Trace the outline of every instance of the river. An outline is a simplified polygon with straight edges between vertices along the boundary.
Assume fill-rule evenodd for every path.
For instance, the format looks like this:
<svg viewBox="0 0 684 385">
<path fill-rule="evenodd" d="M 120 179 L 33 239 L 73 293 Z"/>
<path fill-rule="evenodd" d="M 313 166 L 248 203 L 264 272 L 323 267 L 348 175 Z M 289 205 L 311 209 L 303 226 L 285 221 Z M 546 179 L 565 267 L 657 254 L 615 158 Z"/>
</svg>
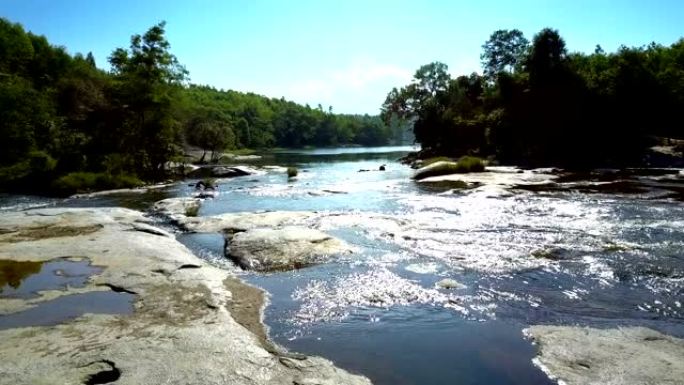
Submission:
<svg viewBox="0 0 684 385">
<path fill-rule="evenodd" d="M 492 188 L 453 191 L 443 186 L 430 186 L 410 180 L 413 170 L 395 161 L 412 148 L 386 147 L 282 151 L 268 155 L 259 163 L 299 168 L 298 178 L 289 181 L 282 170 L 222 181 L 219 196 L 202 205 L 199 215 L 266 210 L 315 211 L 321 214 L 317 226 L 355 246 L 358 251 L 316 266 L 288 272 L 263 273 L 241 272 L 223 257 L 223 239 L 215 234 L 178 234 L 179 239 L 212 264 L 237 271 L 243 279 L 267 290 L 271 298 L 264 317 L 272 339 L 291 350 L 326 357 L 345 369 L 364 374 L 378 385 L 429 384 L 553 384 L 532 362 L 536 349 L 522 334 L 528 325 L 544 324 L 607 327 L 641 325 L 684 338 L 684 205 L 677 199 L 634 194 L 613 194 Z M 4 196 L 0 200 L 3 211 L 43 205 L 78 206 L 118 205 L 147 210 L 153 202 L 164 197 L 191 195 L 193 188 L 183 182 L 151 194 L 106 196 L 89 199 L 48 200 L 37 198 Z M 445 279 L 454 280 L 447 289 L 435 284 Z M 387 171 L 377 171 L 383 163 Z"/>
</svg>

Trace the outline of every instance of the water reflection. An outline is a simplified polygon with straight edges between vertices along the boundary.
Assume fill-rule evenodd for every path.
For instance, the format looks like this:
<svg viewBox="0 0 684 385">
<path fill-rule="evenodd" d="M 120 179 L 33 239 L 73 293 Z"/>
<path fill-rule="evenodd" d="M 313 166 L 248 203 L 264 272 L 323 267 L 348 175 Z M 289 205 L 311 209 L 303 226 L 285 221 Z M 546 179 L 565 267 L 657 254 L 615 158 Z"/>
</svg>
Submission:
<svg viewBox="0 0 684 385">
<path fill-rule="evenodd" d="M 35 262 L 27 261 L 23 262 L 7 260 L 0 260 L 0 295 L 9 289 L 18 289 L 24 279 L 31 275 L 36 274 L 41 270 L 42 262 Z"/>
<path fill-rule="evenodd" d="M 84 286 L 90 276 L 101 272 L 102 268 L 92 266 L 88 260 L 73 260 L 62 258 L 44 262 L 30 262 L 6 260 L 0 260 L 0 298 L 27 298 L 36 297 L 40 291 L 53 290 L 63 290 L 69 287 L 76 288 Z"/>
</svg>

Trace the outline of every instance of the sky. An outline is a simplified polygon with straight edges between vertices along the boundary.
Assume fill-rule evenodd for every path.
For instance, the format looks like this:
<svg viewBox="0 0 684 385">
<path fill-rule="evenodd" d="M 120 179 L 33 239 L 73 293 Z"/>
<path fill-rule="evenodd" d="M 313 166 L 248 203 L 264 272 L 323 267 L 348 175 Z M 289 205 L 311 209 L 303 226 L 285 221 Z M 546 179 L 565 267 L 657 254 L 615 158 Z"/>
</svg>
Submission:
<svg viewBox="0 0 684 385">
<path fill-rule="evenodd" d="M 433 0 L 413 1 L 391 0 L 199 0 L 186 1 L 166 0 L 0 0 L 0 16 L 21 24 L 33 33 L 46 36 L 52 44 L 64 46 L 71 53 L 93 53 L 100 68 L 108 69 L 107 58 L 116 47 L 128 47 L 131 35 L 144 33 L 151 26 L 164 20 L 171 51 L 190 73 L 191 82 L 292 100 L 303 104 L 332 106 L 334 112 L 376 114 L 390 89 L 408 84 L 417 67 L 435 61 L 446 63 L 453 77 L 481 70 L 479 57 L 482 45 L 495 30 L 518 28 L 530 39 L 545 26 L 558 29 L 570 51 L 592 52 L 598 43 L 607 51 L 614 51 L 621 45 L 640 46 L 653 42 L 669 45 L 684 36 L 684 0 L 552 0 L 485 1 Z"/>
</svg>

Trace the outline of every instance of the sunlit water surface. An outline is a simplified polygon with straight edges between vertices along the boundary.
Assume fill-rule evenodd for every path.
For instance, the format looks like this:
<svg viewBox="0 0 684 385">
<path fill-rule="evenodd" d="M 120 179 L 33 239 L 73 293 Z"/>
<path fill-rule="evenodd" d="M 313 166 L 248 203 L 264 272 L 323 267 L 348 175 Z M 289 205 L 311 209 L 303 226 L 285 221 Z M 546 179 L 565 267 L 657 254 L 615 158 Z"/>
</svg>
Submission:
<svg viewBox="0 0 684 385">
<path fill-rule="evenodd" d="M 302 210 L 320 213 L 309 223 L 355 245 L 358 251 L 323 264 L 295 271 L 263 274 L 240 271 L 246 280 L 267 290 L 271 299 L 264 318 L 275 341 L 295 351 L 325 356 L 345 368 L 366 375 L 377 384 L 551 384 L 544 374 L 530 363 L 536 348 L 523 338 L 522 329 L 531 324 L 585 325 L 599 327 L 642 325 L 684 338 L 684 206 L 679 201 L 622 195 L 510 191 L 495 186 L 455 192 L 444 188 L 424 186 L 409 179 L 413 171 L 395 161 L 410 148 L 354 148 L 272 153 L 259 163 L 300 168 L 298 178 L 289 181 L 282 169 L 271 169 L 262 174 L 221 181 L 219 198 L 204 202 L 199 215 L 266 210 Z M 43 201 L 39 203 L 77 206 L 112 204 L 143 209 L 164 196 L 190 196 L 193 188 L 184 183 L 153 194 L 102 197 L 89 200 Z M 180 234 L 179 239 L 204 258 L 221 267 L 235 269 L 223 256 L 223 239 L 215 234 Z M 38 205 L 37 200 L 4 200 L 6 207 Z M 446 290 L 435 284 L 448 277 L 462 285 Z M 383 163 L 387 171 L 377 171 Z"/>
</svg>

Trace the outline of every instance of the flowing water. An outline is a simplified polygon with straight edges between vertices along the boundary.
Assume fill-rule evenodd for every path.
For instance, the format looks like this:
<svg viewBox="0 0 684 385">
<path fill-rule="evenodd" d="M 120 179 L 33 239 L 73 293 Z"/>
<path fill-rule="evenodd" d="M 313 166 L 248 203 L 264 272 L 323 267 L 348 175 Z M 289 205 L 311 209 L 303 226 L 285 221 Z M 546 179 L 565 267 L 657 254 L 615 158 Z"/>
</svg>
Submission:
<svg viewBox="0 0 684 385">
<path fill-rule="evenodd" d="M 396 162 L 409 148 L 358 148 L 273 153 L 261 163 L 299 168 L 298 178 L 289 181 L 283 170 L 269 169 L 262 174 L 220 181 L 220 196 L 204 203 L 198 215 L 264 210 L 315 211 L 311 224 L 356 246 L 356 253 L 336 258 L 326 263 L 294 271 L 270 273 L 239 272 L 244 279 L 270 292 L 270 303 L 264 316 L 273 340 L 297 352 L 324 356 L 342 367 L 366 375 L 377 384 L 552 384 L 531 361 L 536 351 L 521 330 L 532 324 L 583 325 L 598 327 L 641 325 L 684 338 L 684 206 L 681 201 L 644 194 L 609 194 L 509 189 L 489 185 L 474 189 L 453 191 L 442 185 L 426 185 L 410 180 L 412 170 Z M 189 196 L 193 190 L 186 182 L 148 196 L 115 196 L 56 203 L 62 205 L 92 205 L 115 204 L 140 208 L 163 196 Z M 181 234 L 179 239 L 213 264 L 237 271 L 223 256 L 223 239 L 216 234 Z M 454 280 L 443 289 L 443 279 Z M 377 171 L 383 163 L 387 171 Z M 14 205 L 34 204 L 21 201 Z"/>
</svg>

